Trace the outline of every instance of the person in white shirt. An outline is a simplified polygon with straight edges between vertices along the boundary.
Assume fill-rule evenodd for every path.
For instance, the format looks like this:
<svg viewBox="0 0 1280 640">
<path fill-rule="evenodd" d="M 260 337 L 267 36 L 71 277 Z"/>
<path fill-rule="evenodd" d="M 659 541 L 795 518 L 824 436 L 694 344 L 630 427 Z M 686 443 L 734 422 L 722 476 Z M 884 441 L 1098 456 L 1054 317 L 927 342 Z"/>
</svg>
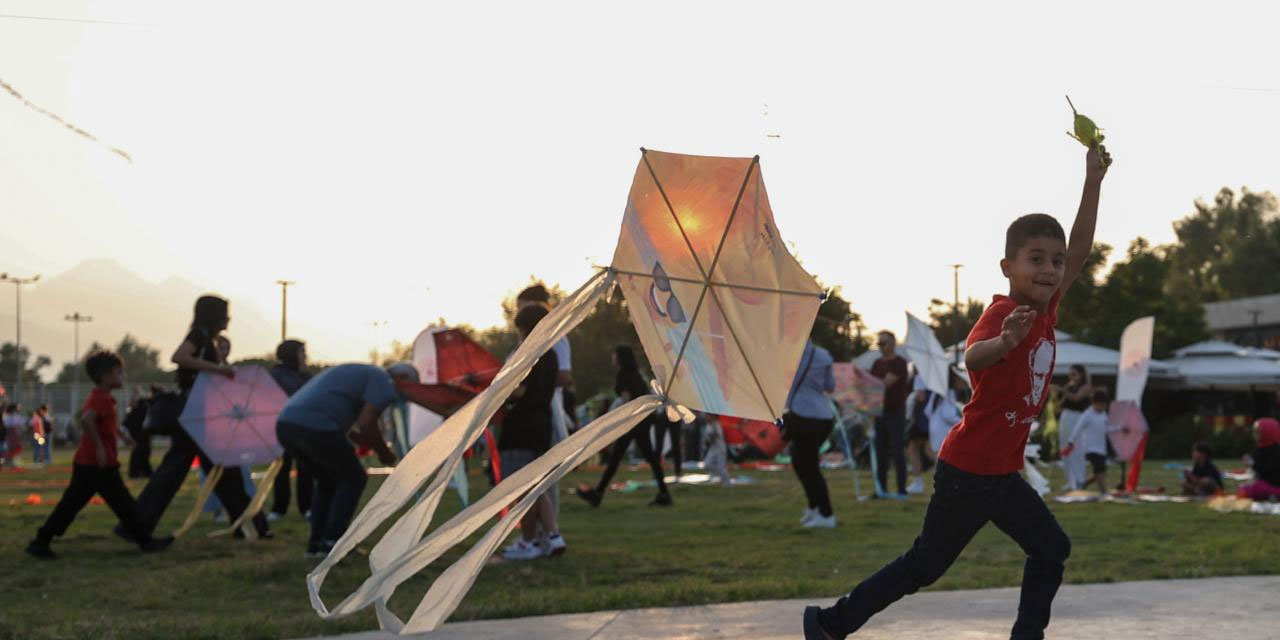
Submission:
<svg viewBox="0 0 1280 640">
<path fill-rule="evenodd" d="M 1107 491 L 1105 477 L 1107 449 L 1107 433 L 1114 431 L 1127 431 L 1127 427 L 1112 426 L 1109 420 L 1108 409 L 1109 396 L 1105 389 L 1097 388 L 1092 393 L 1092 403 L 1089 409 L 1085 410 L 1077 422 L 1069 440 L 1068 450 L 1064 452 L 1064 457 L 1073 452 L 1078 447 L 1084 451 L 1085 459 L 1092 467 L 1090 476 L 1086 478 L 1082 486 L 1086 487 L 1096 481 L 1100 493 L 1105 495 Z"/>
<path fill-rule="evenodd" d="M 935 394 L 930 403 L 927 414 L 929 419 L 929 441 L 933 456 L 935 460 L 949 431 L 960 422 L 962 416 L 959 392 L 966 388 L 966 383 L 953 368 L 949 375 L 950 387 L 945 398 Z"/>
</svg>

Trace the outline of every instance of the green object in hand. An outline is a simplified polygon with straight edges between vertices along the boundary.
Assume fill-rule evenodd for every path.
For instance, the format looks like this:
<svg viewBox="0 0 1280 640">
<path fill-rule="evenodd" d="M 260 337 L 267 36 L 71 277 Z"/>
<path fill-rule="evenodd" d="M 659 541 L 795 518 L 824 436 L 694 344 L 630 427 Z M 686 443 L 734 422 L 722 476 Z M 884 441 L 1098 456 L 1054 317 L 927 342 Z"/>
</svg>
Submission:
<svg viewBox="0 0 1280 640">
<path fill-rule="evenodd" d="M 1096 144 L 1100 145 L 1104 139 L 1102 132 L 1092 120 L 1086 116 L 1078 113 L 1075 109 L 1068 96 L 1067 100 L 1072 109 L 1074 118 L 1074 132 L 1069 132 L 1066 134 L 1075 139 L 1085 146 L 1091 148 Z"/>
</svg>

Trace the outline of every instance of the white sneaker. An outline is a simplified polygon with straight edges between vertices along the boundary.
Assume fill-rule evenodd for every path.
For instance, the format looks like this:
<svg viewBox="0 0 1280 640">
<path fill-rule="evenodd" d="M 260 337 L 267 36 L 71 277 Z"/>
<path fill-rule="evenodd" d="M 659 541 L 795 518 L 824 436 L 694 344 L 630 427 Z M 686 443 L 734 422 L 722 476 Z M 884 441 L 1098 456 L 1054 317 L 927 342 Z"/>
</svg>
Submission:
<svg viewBox="0 0 1280 640">
<path fill-rule="evenodd" d="M 920 495 L 924 493 L 924 484 L 923 477 L 917 476 L 908 486 L 906 489 L 907 494 L 912 495 Z"/>
<path fill-rule="evenodd" d="M 213 519 L 215 523 L 228 523 L 229 521 L 227 513 L 223 510 L 220 510 L 215 514 Z"/>
<path fill-rule="evenodd" d="M 800 521 L 800 525 L 805 525 L 813 518 L 819 515 L 818 509 L 813 508 L 807 508 L 804 512 Z"/>
<path fill-rule="evenodd" d="M 550 535 L 547 539 L 546 552 L 547 557 L 554 557 L 562 554 L 567 550 L 567 545 L 563 537 L 558 533 Z"/>
<path fill-rule="evenodd" d="M 269 511 L 266 515 L 266 518 L 269 523 L 274 523 L 284 517 L 283 514 L 278 513 L 273 511 Z"/>
<path fill-rule="evenodd" d="M 820 513 L 815 515 L 812 519 L 802 525 L 807 528 L 821 528 L 834 529 L 837 523 L 834 514 L 825 517 L 820 515 Z"/>
<path fill-rule="evenodd" d="M 528 542 L 520 539 L 516 544 L 509 547 L 503 552 L 503 556 L 506 560 L 513 561 L 519 561 L 532 560 L 541 557 L 543 552 L 539 545 L 535 542 Z"/>
</svg>

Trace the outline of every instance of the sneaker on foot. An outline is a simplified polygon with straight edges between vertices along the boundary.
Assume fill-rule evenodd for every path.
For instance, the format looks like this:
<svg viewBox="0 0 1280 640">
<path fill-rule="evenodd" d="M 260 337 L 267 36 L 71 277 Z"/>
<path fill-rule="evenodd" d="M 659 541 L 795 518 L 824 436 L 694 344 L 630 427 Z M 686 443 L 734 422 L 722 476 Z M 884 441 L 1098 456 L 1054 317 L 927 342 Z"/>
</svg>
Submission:
<svg viewBox="0 0 1280 640">
<path fill-rule="evenodd" d="M 554 557 L 563 554 L 567 549 L 567 545 L 563 537 L 558 533 L 554 533 L 547 538 L 546 555 L 549 557 Z"/>
<path fill-rule="evenodd" d="M 328 556 L 331 550 L 333 545 L 323 541 L 309 542 L 303 558 L 312 559 L 322 559 Z"/>
<path fill-rule="evenodd" d="M 575 494 L 580 498 L 585 501 L 593 507 L 597 507 L 601 504 L 602 496 L 597 490 L 584 486 L 580 486 L 575 489 Z"/>
<path fill-rule="evenodd" d="M 515 544 L 504 551 L 503 556 L 506 560 L 513 561 L 519 561 L 532 560 L 542 556 L 543 552 L 539 545 L 535 542 L 526 541 L 522 539 Z"/>
<path fill-rule="evenodd" d="M 803 633 L 805 640 L 834 640 L 834 637 L 825 631 L 821 626 L 818 620 L 819 607 L 815 606 L 807 606 L 803 615 Z"/>
<path fill-rule="evenodd" d="M 143 553 L 151 553 L 163 551 L 169 547 L 175 539 L 172 535 L 159 538 L 153 538 L 140 544 L 140 548 Z"/>
<path fill-rule="evenodd" d="M 923 477 L 917 476 L 908 486 L 906 489 L 906 493 L 910 495 L 920 495 L 924 493 L 924 484 Z"/>
<path fill-rule="evenodd" d="M 804 527 L 809 528 L 836 528 L 836 519 L 834 515 L 824 516 L 819 513 L 807 522 L 803 524 Z"/>
<path fill-rule="evenodd" d="M 135 535 L 121 524 L 117 524 L 113 529 L 113 533 L 130 544 L 137 544 L 137 539 Z"/>
<path fill-rule="evenodd" d="M 819 514 L 818 510 L 814 508 L 810 507 L 805 509 L 800 520 L 800 524 L 803 525 L 807 524 L 811 519 Z"/>
<path fill-rule="evenodd" d="M 53 551 L 49 543 L 36 540 L 32 540 L 26 548 L 26 553 L 37 558 L 51 560 L 59 557 Z"/>
<path fill-rule="evenodd" d="M 269 511 L 266 515 L 266 518 L 269 523 L 273 523 L 283 518 L 284 514 L 273 511 Z"/>
<path fill-rule="evenodd" d="M 664 491 L 658 494 L 653 501 L 649 502 L 649 506 L 673 506 L 673 501 L 669 492 Z"/>
<path fill-rule="evenodd" d="M 220 510 L 215 514 L 213 519 L 215 523 L 228 523 L 229 521 L 227 513 L 222 510 Z"/>
</svg>

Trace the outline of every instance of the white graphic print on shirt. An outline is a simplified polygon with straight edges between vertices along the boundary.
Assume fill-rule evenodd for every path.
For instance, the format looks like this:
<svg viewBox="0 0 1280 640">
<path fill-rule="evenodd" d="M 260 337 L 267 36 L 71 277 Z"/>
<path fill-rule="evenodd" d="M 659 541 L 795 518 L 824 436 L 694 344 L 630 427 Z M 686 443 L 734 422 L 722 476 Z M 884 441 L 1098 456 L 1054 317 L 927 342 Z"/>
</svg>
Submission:
<svg viewBox="0 0 1280 640">
<path fill-rule="evenodd" d="M 1047 338 L 1040 338 L 1035 347 L 1029 351 L 1028 361 L 1031 378 L 1031 389 L 1029 394 L 1023 397 L 1029 409 L 1039 409 L 1049 382 L 1048 377 L 1054 362 L 1055 354 L 1055 344 Z M 1013 427 L 1018 422 L 1016 414 L 1011 412 L 1006 416 L 1009 421 L 1009 426 Z M 1029 424 L 1035 420 L 1037 416 L 1032 414 L 1023 418 L 1020 422 Z"/>
</svg>

